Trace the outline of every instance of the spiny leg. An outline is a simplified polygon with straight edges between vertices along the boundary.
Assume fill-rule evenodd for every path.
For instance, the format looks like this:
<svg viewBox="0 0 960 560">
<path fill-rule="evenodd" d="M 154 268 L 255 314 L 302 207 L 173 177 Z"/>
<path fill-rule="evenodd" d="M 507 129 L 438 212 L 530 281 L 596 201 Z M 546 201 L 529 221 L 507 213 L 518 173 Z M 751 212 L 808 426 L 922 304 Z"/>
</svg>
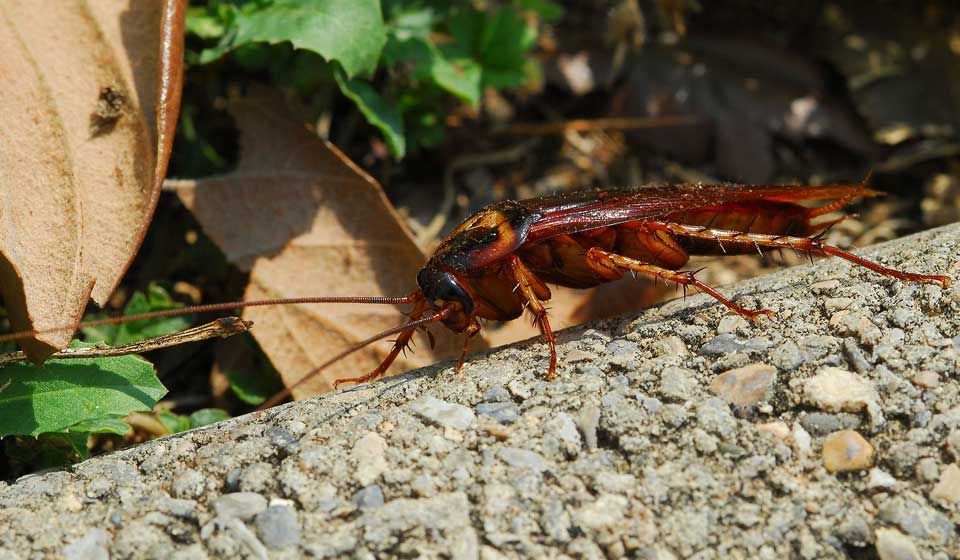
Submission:
<svg viewBox="0 0 960 560">
<path fill-rule="evenodd" d="M 550 359 L 546 379 L 551 380 L 556 377 L 557 357 L 556 339 L 551 326 L 547 317 L 547 310 L 542 301 L 549 299 L 549 291 L 540 279 L 523 264 L 519 257 L 513 256 L 510 262 L 510 271 L 517 284 L 517 289 L 523 297 L 550 349 Z"/>
<path fill-rule="evenodd" d="M 461 353 L 458 360 L 455 371 L 460 373 L 464 364 L 466 355 L 469 349 L 469 343 L 474 336 L 480 332 L 481 326 L 478 320 L 474 319 L 473 321 L 464 333 L 465 335 Z"/>
<path fill-rule="evenodd" d="M 630 271 L 676 283 L 685 286 L 692 286 L 703 292 L 708 294 L 727 307 L 738 314 L 754 321 L 761 316 L 774 316 L 774 311 L 764 309 L 757 311 L 753 311 L 743 308 L 727 298 L 713 287 L 697 279 L 694 271 L 677 271 L 650 264 L 614 253 L 591 247 L 586 256 L 597 265 L 603 267 L 611 267 Z"/>
<path fill-rule="evenodd" d="M 334 381 L 334 389 L 338 389 L 341 385 L 349 383 L 354 384 L 363 384 L 377 379 L 383 376 L 395 360 L 407 347 L 416 331 L 416 326 L 400 332 L 394 342 L 390 352 L 387 355 L 375 369 L 364 375 L 356 377 L 338 379 Z M 412 311 L 408 315 L 411 322 L 421 318 L 428 307 L 423 301 L 419 301 Z"/>
<path fill-rule="evenodd" d="M 810 237 L 782 236 L 766 234 L 747 233 L 725 230 L 718 230 L 674 223 L 666 223 L 659 226 L 679 236 L 703 239 L 752 243 L 758 247 L 789 248 L 806 253 L 836 256 L 880 274 L 890 276 L 900 280 L 924 283 L 939 283 L 945 287 L 950 284 L 950 278 L 943 275 L 921 274 L 902 271 L 882 265 L 835 246 L 823 243 L 821 237 L 817 236 Z"/>
</svg>

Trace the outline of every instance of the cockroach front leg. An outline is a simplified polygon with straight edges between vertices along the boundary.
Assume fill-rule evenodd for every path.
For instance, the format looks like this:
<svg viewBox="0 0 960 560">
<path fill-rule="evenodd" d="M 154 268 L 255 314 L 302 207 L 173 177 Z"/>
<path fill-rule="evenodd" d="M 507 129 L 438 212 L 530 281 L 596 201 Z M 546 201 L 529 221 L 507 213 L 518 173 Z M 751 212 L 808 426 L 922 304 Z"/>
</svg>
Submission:
<svg viewBox="0 0 960 560">
<path fill-rule="evenodd" d="M 395 360 L 404 350 L 410 342 L 417 329 L 415 328 L 410 328 L 399 333 L 389 353 L 374 370 L 364 375 L 358 377 L 338 379 L 334 381 L 334 389 L 338 389 L 341 385 L 348 384 L 363 384 L 378 379 L 383 376 Z M 428 306 L 423 300 L 419 300 L 414 308 L 408 315 L 411 321 L 421 318 L 428 308 Z"/>
<path fill-rule="evenodd" d="M 727 298 L 713 287 L 697 279 L 693 271 L 678 271 L 664 268 L 594 247 L 587 252 L 588 260 L 592 266 L 596 266 L 600 269 L 612 269 L 627 270 L 686 286 L 692 286 L 703 292 L 708 294 L 727 307 L 738 314 L 750 320 L 756 320 L 762 316 L 771 316 L 775 314 L 773 311 L 764 309 L 757 311 L 753 311 L 743 308 Z"/>
<path fill-rule="evenodd" d="M 775 248 L 790 248 L 800 252 L 812 254 L 835 256 L 883 275 L 894 277 L 900 280 L 924 283 L 938 283 L 945 287 L 950 283 L 950 278 L 943 275 L 921 274 L 902 271 L 881 265 L 835 246 L 823 243 L 821 238 L 817 236 L 810 237 L 782 236 L 767 234 L 748 233 L 726 230 L 720 230 L 674 223 L 666 223 L 656 226 L 680 236 L 724 242 L 754 243 L 758 250 L 762 247 Z"/>
<path fill-rule="evenodd" d="M 473 321 L 464 333 L 465 335 L 461 353 L 458 360 L 455 371 L 460 374 L 465 361 L 471 339 L 479 333 L 481 329 L 481 325 L 477 319 L 473 319 Z"/>
<path fill-rule="evenodd" d="M 519 292 L 524 300 L 526 306 L 534 316 L 534 320 L 540 329 L 550 349 L 550 359 L 546 377 L 549 381 L 556 377 L 557 357 L 556 339 L 551 326 L 547 317 L 547 310 L 543 303 L 549 300 L 551 295 L 548 287 L 531 271 L 524 265 L 520 258 L 515 255 L 511 259 L 509 265 L 509 272 L 516 284 L 515 290 Z"/>
</svg>

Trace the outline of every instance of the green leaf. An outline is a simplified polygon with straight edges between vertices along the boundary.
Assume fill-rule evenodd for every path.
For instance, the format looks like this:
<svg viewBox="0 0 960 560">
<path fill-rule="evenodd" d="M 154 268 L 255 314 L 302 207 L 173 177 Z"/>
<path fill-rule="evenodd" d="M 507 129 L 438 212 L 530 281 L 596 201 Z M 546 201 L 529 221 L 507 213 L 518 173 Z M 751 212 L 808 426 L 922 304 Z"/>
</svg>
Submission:
<svg viewBox="0 0 960 560">
<path fill-rule="evenodd" d="M 402 158 L 406 152 L 406 144 L 402 116 L 397 107 L 379 95 L 369 83 L 356 79 L 347 79 L 340 70 L 333 74 L 342 93 L 354 103 L 369 122 L 381 131 L 391 151 L 396 158 Z"/>
<path fill-rule="evenodd" d="M 92 418 L 78 422 L 66 429 L 67 433 L 108 433 L 122 436 L 131 432 L 131 427 L 121 418 L 113 416 L 106 416 L 108 417 Z"/>
<path fill-rule="evenodd" d="M 185 25 L 185 29 L 188 34 L 192 34 L 204 39 L 219 39 L 225 32 L 226 28 L 223 20 L 205 6 L 194 6 L 187 9 Z"/>
<path fill-rule="evenodd" d="M 535 43 L 537 34 L 535 29 L 528 25 L 516 11 L 509 9 L 501 9 L 490 18 L 480 38 L 480 49 L 484 71 L 484 84 L 499 88 L 520 86 L 524 81 L 525 54 Z"/>
<path fill-rule="evenodd" d="M 80 460 L 84 460 L 90 457 L 89 448 L 89 443 L 90 433 L 86 432 L 72 432 L 60 434 L 48 434 L 51 441 L 55 441 L 57 438 L 61 438 L 70 447 Z M 70 461 L 64 461 L 65 464 Z"/>
<path fill-rule="evenodd" d="M 111 416 L 124 416 L 131 412 L 150 410 L 167 391 L 156 377 L 153 367 L 150 363 L 136 356 L 63 360 L 49 360 L 42 368 L 29 364 L 11 364 L 0 369 L 0 436 L 13 435 L 36 435 L 47 432 L 61 432 L 82 421 Z"/>
<path fill-rule="evenodd" d="M 273 395 L 282 390 L 283 386 L 277 373 L 272 371 L 225 370 L 233 391 L 240 400 L 249 405 L 260 405 Z"/>
<path fill-rule="evenodd" d="M 296 48 L 313 51 L 329 61 L 339 62 L 348 77 L 372 73 L 375 69 L 387 36 L 378 0 L 273 0 L 246 11 L 237 9 L 232 22 L 218 45 L 201 53 L 199 62 L 208 64 L 241 45 L 257 42 L 278 43 L 288 41 Z"/>
<path fill-rule="evenodd" d="M 198 410 L 189 415 L 188 422 L 191 429 L 208 425 L 225 420 L 230 418 L 230 415 L 222 409 L 210 408 Z"/>
<path fill-rule="evenodd" d="M 478 103 L 481 93 L 481 68 L 474 60 L 467 58 L 449 60 L 427 39 L 416 37 L 401 39 L 391 35 L 384 50 L 384 60 L 391 65 L 400 62 L 411 62 L 414 67 L 414 79 L 431 81 L 444 90 L 474 106 Z"/>
<path fill-rule="evenodd" d="M 438 15 L 434 9 L 420 5 L 408 5 L 403 2 L 388 2 L 383 3 L 384 14 L 389 20 L 388 27 L 395 36 L 402 39 L 413 37 L 427 38 L 437 21 Z"/>
<path fill-rule="evenodd" d="M 173 413 L 169 411 L 162 411 L 157 414 L 158 420 L 164 425 L 171 434 L 178 433 L 189 430 L 191 426 L 189 418 L 186 416 Z"/>
<path fill-rule="evenodd" d="M 498 88 L 514 87 L 523 84 L 525 79 L 526 53 L 534 46 L 537 35 L 536 28 L 528 24 L 517 10 L 505 6 L 493 13 L 486 13 L 471 9 L 460 10 L 449 19 L 448 28 L 455 40 L 453 44 L 443 46 L 442 50 L 448 58 L 475 58 L 482 68 L 482 85 Z"/>
</svg>

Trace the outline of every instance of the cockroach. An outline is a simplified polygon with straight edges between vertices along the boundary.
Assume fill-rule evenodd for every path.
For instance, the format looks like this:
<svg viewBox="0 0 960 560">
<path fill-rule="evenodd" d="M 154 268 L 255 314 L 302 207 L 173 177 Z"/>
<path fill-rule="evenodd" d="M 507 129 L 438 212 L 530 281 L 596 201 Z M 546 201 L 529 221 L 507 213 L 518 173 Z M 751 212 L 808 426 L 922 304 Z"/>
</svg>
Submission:
<svg viewBox="0 0 960 560">
<path fill-rule="evenodd" d="M 508 200 L 494 203 L 475 213 L 444 238 L 417 276 L 418 289 L 409 295 L 397 297 L 324 297 L 252 301 L 205 305 L 120 318 L 124 322 L 185 313 L 227 310 L 240 307 L 297 303 L 329 303 L 411 305 L 408 321 L 351 346 L 305 375 L 298 384 L 345 356 L 389 335 L 398 335 L 389 352 L 377 368 L 361 376 L 337 380 L 336 385 L 365 383 L 383 376 L 417 331 L 435 322 L 466 337 L 457 368 L 461 369 L 469 340 L 481 330 L 479 319 L 510 322 L 529 310 L 550 351 L 545 378 L 554 379 L 557 367 L 556 341 L 545 304 L 552 297 L 548 284 L 584 289 L 620 279 L 627 273 L 661 279 L 706 293 L 734 312 L 752 321 L 774 313 L 768 309 L 747 310 L 697 278 L 695 271 L 681 270 L 692 255 L 732 255 L 787 248 L 810 255 L 835 256 L 871 270 L 904 281 L 949 285 L 948 276 L 915 273 L 889 268 L 822 241 L 828 228 L 842 219 L 815 221 L 819 217 L 841 210 L 855 200 L 882 194 L 866 187 L 866 179 L 862 184 L 803 186 L 698 184 L 670 184 L 618 189 L 596 189 L 518 201 Z M 292 386 L 266 403 L 273 405 L 289 395 Z M 22 333 L 0 336 L 0 341 L 26 337 Z"/>
</svg>

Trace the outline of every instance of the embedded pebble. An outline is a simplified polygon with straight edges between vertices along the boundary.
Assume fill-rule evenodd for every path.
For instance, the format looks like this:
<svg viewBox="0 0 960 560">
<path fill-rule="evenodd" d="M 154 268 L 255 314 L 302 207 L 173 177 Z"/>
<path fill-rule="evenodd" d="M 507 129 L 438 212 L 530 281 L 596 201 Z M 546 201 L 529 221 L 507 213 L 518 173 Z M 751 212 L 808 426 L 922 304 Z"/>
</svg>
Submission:
<svg viewBox="0 0 960 560">
<path fill-rule="evenodd" d="M 164 498 L 157 501 L 158 509 L 163 512 L 176 517 L 191 519 L 195 517 L 196 509 L 198 504 L 195 500 L 168 498 Z"/>
<path fill-rule="evenodd" d="M 880 468 L 874 467 L 869 471 L 866 483 L 868 489 L 873 490 L 884 489 L 889 489 L 895 487 L 897 483 L 896 478 Z"/>
<path fill-rule="evenodd" d="M 517 421 L 519 414 L 519 408 L 514 402 L 486 402 L 477 404 L 475 411 L 479 415 L 487 416 L 496 420 L 502 424 L 512 424 Z"/>
<path fill-rule="evenodd" d="M 506 388 L 501 385 L 495 385 L 486 391 L 482 397 L 485 402 L 511 402 L 512 398 L 510 393 Z"/>
<path fill-rule="evenodd" d="M 882 502 L 876 514 L 877 519 L 882 522 L 896 525 L 911 537 L 941 544 L 946 543 L 950 538 L 955 537 L 954 524 L 933 505 L 921 500 L 918 496 L 910 493 L 892 497 Z"/>
<path fill-rule="evenodd" d="M 706 400 L 699 405 L 696 410 L 697 420 L 699 425 L 708 432 L 713 433 L 725 439 L 732 437 L 736 433 L 737 427 L 737 423 L 736 419 L 731 412 L 728 404 L 718 397 L 713 397 Z"/>
<path fill-rule="evenodd" d="M 787 440 L 791 435 L 791 431 L 788 425 L 782 421 L 775 421 L 757 425 L 757 429 L 762 432 L 768 433 L 781 440 Z"/>
<path fill-rule="evenodd" d="M 700 353 L 709 356 L 717 357 L 741 351 L 754 352 L 764 352 L 770 347 L 770 341 L 764 338 L 757 337 L 746 340 L 741 340 L 733 334 L 726 333 L 718 335 L 701 346 Z"/>
<path fill-rule="evenodd" d="M 812 439 L 810 435 L 799 422 L 795 422 L 792 428 L 792 435 L 798 451 L 801 455 L 809 455 L 812 451 Z"/>
<path fill-rule="evenodd" d="M 255 528 L 258 536 L 265 546 L 272 549 L 279 549 L 299 545 L 301 538 L 301 532 L 296 513 L 293 507 L 287 504 L 271 504 L 267 509 L 257 515 L 254 522 Z"/>
<path fill-rule="evenodd" d="M 710 390 L 728 402 L 737 406 L 744 407 L 753 406 L 768 398 L 776 381 L 776 368 L 761 362 L 727 371 L 714 378 L 710 385 Z"/>
<path fill-rule="evenodd" d="M 586 504 L 573 513 L 572 517 L 577 525 L 583 529 L 594 532 L 608 530 L 622 521 L 629 503 L 625 497 L 612 494 L 603 494 L 594 501 Z"/>
<path fill-rule="evenodd" d="M 384 505 L 385 499 L 382 489 L 379 485 L 374 484 L 363 488 L 356 492 L 352 497 L 351 501 L 361 510 L 370 510 L 378 508 Z"/>
<path fill-rule="evenodd" d="M 946 468 L 940 475 L 939 480 L 930 493 L 931 498 L 945 502 L 949 504 L 954 504 L 960 501 L 960 467 L 955 462 Z"/>
<path fill-rule="evenodd" d="M 799 421 L 804 428 L 814 436 L 824 436 L 830 433 L 844 429 L 855 429 L 859 427 L 860 423 L 860 419 L 855 415 L 847 413 L 837 413 L 833 414 L 820 412 L 811 412 L 800 417 Z"/>
<path fill-rule="evenodd" d="M 861 311 L 854 312 L 847 310 L 840 310 L 833 314 L 829 320 L 829 324 L 839 335 L 853 335 L 857 337 L 861 344 L 868 346 L 873 346 L 879 343 L 883 337 L 883 333 L 871 320 L 867 312 Z"/>
<path fill-rule="evenodd" d="M 955 461 L 960 461 L 960 429 L 954 429 L 947 435 L 946 442 L 946 449 L 953 457 Z"/>
<path fill-rule="evenodd" d="M 940 384 L 940 377 L 936 372 L 925 370 L 915 374 L 911 379 L 914 385 L 924 388 L 937 388 Z"/>
<path fill-rule="evenodd" d="M 937 460 L 931 457 L 925 457 L 918 461 L 915 468 L 917 478 L 924 482 L 931 482 L 938 479 L 940 475 L 939 466 Z"/>
<path fill-rule="evenodd" d="M 96 528 L 88 531 L 80 538 L 67 545 L 63 550 L 63 557 L 67 560 L 109 560 L 110 556 L 108 545 L 110 541 L 110 536 L 104 529 Z M 10 558 L 16 558 L 16 556 L 10 556 Z"/>
<path fill-rule="evenodd" d="M 213 506 L 214 510 L 218 516 L 227 517 L 233 517 L 245 521 L 249 520 L 267 508 L 267 499 L 261 495 L 251 492 L 236 492 L 221 495 L 214 501 Z"/>
<path fill-rule="evenodd" d="M 919 560 L 921 556 L 914 542 L 907 536 L 895 529 L 883 528 L 876 529 L 875 544 L 878 556 L 882 560 Z"/>
<path fill-rule="evenodd" d="M 205 486 L 205 477 L 199 472 L 193 469 L 188 468 L 176 475 L 171 485 L 171 493 L 175 498 L 194 499 L 199 498 L 203 494 Z"/>
<path fill-rule="evenodd" d="M 411 410 L 420 417 L 444 427 L 448 427 L 460 430 L 465 430 L 474 422 L 475 415 L 472 409 L 462 405 L 441 400 L 431 396 L 424 396 L 409 405 Z"/>
<path fill-rule="evenodd" d="M 853 367 L 853 369 L 859 373 L 866 373 L 872 369 L 872 365 L 867 359 L 864 353 L 854 340 L 848 338 L 844 340 L 843 349 L 847 358 Z"/>
<path fill-rule="evenodd" d="M 387 441 L 376 432 L 371 431 L 364 434 L 354 445 L 351 452 L 351 458 L 355 465 L 353 472 L 354 477 L 361 486 L 368 486 L 378 479 L 388 468 L 386 453 L 388 446 Z"/>
<path fill-rule="evenodd" d="M 770 352 L 769 360 L 773 365 L 782 370 L 787 371 L 793 371 L 803 364 L 806 358 L 804 354 L 794 340 L 788 340 Z"/>
<path fill-rule="evenodd" d="M 695 376 L 695 372 L 688 369 L 673 366 L 665 368 L 661 374 L 660 387 L 660 394 L 664 399 L 679 400 L 685 400 L 693 396 L 699 385 Z"/>
<path fill-rule="evenodd" d="M 268 438 L 271 444 L 286 453 L 293 453 L 299 448 L 299 441 L 296 435 L 288 429 L 278 426 L 270 426 L 264 431 L 264 435 Z M 291 428 L 297 429 L 302 432 L 305 427 L 302 422 L 295 422 L 290 425 Z"/>
<path fill-rule="evenodd" d="M 846 472 L 867 469 L 873 466 L 876 454 L 872 445 L 858 433 L 852 430 L 842 430 L 825 437 L 822 453 L 823 463 L 828 472 Z"/>
<path fill-rule="evenodd" d="M 683 340 L 679 336 L 671 335 L 657 341 L 654 345 L 654 351 L 659 356 L 685 356 L 689 354 L 687 347 Z"/>
<path fill-rule="evenodd" d="M 543 457 L 535 452 L 520 448 L 512 447 L 504 447 L 499 450 L 498 455 L 505 463 L 513 467 L 528 469 L 537 472 L 541 472 L 547 469 L 546 463 Z"/>
<path fill-rule="evenodd" d="M 733 314 L 735 315 L 725 315 L 720 321 L 717 327 L 717 332 L 721 334 L 728 333 L 733 333 L 742 328 L 746 328 L 750 325 L 745 318 L 739 315 Z"/>
<path fill-rule="evenodd" d="M 276 479 L 273 465 L 265 462 L 258 462 L 244 468 L 237 479 L 237 489 L 247 492 L 254 492 L 263 494 L 267 494 L 275 487 Z"/>
<path fill-rule="evenodd" d="M 578 425 L 583 436 L 585 445 L 588 450 L 595 450 L 598 445 L 597 431 L 599 426 L 600 414 L 600 408 L 593 404 L 589 404 L 582 409 L 578 419 Z"/>
<path fill-rule="evenodd" d="M 853 515 L 844 520 L 836 530 L 836 534 L 844 543 L 858 547 L 865 547 L 872 541 L 873 537 L 872 531 L 867 520 L 859 515 Z"/>
<path fill-rule="evenodd" d="M 556 437 L 567 446 L 567 452 L 572 452 L 581 448 L 581 436 L 576 424 L 571 416 L 565 412 L 561 412 L 547 421 L 544 426 L 545 433 L 552 435 Z"/>
<path fill-rule="evenodd" d="M 865 409 L 876 423 L 882 418 L 879 405 L 879 396 L 873 385 L 860 375 L 834 367 L 824 367 L 815 376 L 807 381 L 804 386 L 804 395 L 807 402 L 824 410 L 834 412 L 846 411 L 855 413 Z"/>
</svg>

